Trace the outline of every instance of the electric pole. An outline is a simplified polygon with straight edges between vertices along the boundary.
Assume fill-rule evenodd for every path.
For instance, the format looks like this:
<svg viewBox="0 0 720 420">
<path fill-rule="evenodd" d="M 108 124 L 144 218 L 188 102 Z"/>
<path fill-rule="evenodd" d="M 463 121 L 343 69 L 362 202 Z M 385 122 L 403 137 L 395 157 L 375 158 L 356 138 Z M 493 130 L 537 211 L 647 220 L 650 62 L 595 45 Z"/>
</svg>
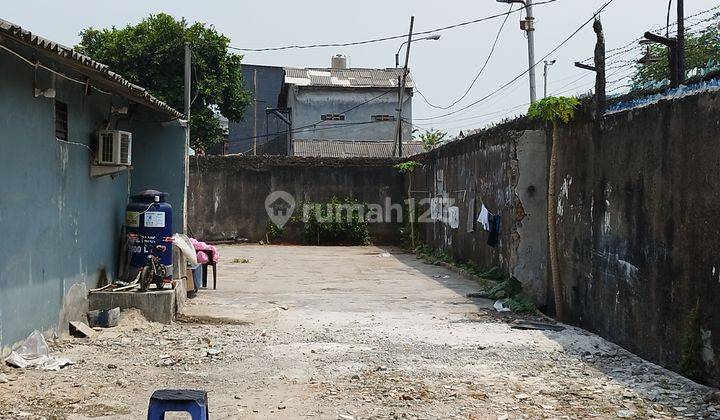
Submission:
<svg viewBox="0 0 720 420">
<path fill-rule="evenodd" d="M 529 70 L 530 96 L 531 103 L 535 103 L 537 99 L 536 96 L 536 84 L 535 63 L 534 40 L 534 20 L 532 4 L 532 0 L 525 0 L 526 10 L 526 20 L 523 22 L 521 27 L 527 32 L 528 48 Z"/>
<path fill-rule="evenodd" d="M 184 114 L 186 120 L 185 133 L 184 167 L 184 192 L 183 215 L 183 233 L 187 233 L 187 199 L 189 183 L 189 158 L 190 136 L 190 117 L 191 95 L 191 62 L 192 58 L 191 53 L 190 43 L 186 41 L 185 45 L 184 76 Z"/>
<path fill-rule="evenodd" d="M 256 156 L 257 154 L 257 105 L 258 101 L 257 88 L 257 69 L 254 69 L 253 78 L 253 93 L 254 111 L 254 115 L 253 122 L 254 120 L 253 137 L 253 155 Z"/>
<path fill-rule="evenodd" d="M 412 42 L 412 38 L 414 23 L 414 16 L 411 16 L 410 27 L 407 44 L 405 62 L 403 69 L 401 80 L 399 84 L 398 106 L 397 133 L 398 157 L 402 157 L 402 136 L 403 132 L 402 117 L 402 112 L 405 89 L 407 79 L 410 50 Z"/>
<path fill-rule="evenodd" d="M 548 71 L 549 67 L 555 64 L 557 60 L 546 61 L 548 60 L 544 61 L 544 96 L 542 97 L 546 98 L 548 94 L 548 88 L 547 90 L 548 84 Z"/>
<path fill-rule="evenodd" d="M 685 70 L 685 36 L 684 13 L 684 0 L 677 0 L 677 34 L 675 38 L 667 36 L 663 37 L 646 31 L 644 37 L 650 41 L 664 45 L 668 48 L 670 83 L 670 88 L 676 88 L 685 82 L 686 73 Z"/>
<path fill-rule="evenodd" d="M 684 84 L 686 75 L 685 68 L 685 37 L 684 14 L 684 0 L 677 0 L 677 46 L 676 44 L 677 54 L 676 63 L 678 75 L 678 84 Z"/>
<path fill-rule="evenodd" d="M 496 0 L 497 2 L 510 4 L 515 3 L 522 3 L 526 11 L 526 19 L 520 21 L 520 28 L 526 32 L 528 43 L 529 79 L 531 103 L 535 103 L 537 99 L 536 90 L 536 78 L 535 69 L 536 65 L 535 61 L 534 40 L 534 18 L 532 4 L 532 0 Z"/>
</svg>

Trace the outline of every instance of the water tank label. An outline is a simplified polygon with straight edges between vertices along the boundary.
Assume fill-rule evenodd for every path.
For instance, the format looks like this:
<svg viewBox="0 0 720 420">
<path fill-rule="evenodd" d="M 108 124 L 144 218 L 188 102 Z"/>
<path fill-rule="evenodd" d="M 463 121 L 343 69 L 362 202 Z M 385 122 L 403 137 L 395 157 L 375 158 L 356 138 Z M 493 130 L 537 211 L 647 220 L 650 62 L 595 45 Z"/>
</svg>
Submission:
<svg viewBox="0 0 720 420">
<path fill-rule="evenodd" d="M 126 226 L 129 227 L 139 227 L 140 216 L 139 212 L 130 211 L 126 211 Z"/>
<path fill-rule="evenodd" d="M 146 212 L 144 215 L 144 226 L 147 227 L 161 228 L 165 227 L 165 212 Z"/>
</svg>

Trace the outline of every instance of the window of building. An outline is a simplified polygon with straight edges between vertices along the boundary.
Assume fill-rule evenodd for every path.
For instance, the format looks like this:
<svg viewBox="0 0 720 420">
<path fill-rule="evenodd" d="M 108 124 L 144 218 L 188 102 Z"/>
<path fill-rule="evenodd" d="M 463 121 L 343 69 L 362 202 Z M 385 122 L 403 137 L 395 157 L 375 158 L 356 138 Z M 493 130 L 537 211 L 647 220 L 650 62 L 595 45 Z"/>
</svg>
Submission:
<svg viewBox="0 0 720 420">
<path fill-rule="evenodd" d="M 391 115 L 374 115 L 371 117 L 373 122 L 381 122 L 392 121 L 396 121 L 396 117 Z"/>
<path fill-rule="evenodd" d="M 67 104 L 57 101 L 55 103 L 55 132 L 56 138 L 60 140 L 67 141 L 68 139 L 68 115 Z"/>
<path fill-rule="evenodd" d="M 344 121 L 345 119 L 345 115 L 339 114 L 324 114 L 320 117 L 322 121 Z"/>
</svg>

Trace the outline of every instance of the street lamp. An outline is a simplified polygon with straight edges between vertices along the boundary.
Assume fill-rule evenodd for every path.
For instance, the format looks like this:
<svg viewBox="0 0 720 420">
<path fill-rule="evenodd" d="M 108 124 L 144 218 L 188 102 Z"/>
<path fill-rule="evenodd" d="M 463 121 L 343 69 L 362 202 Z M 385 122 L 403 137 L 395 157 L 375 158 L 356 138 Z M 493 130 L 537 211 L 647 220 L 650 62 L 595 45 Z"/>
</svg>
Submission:
<svg viewBox="0 0 720 420">
<path fill-rule="evenodd" d="M 412 42 L 415 42 L 423 40 L 431 40 L 436 41 L 440 39 L 442 35 L 438 34 L 432 34 L 426 37 L 413 40 Z M 399 66 L 399 58 L 400 52 L 405 45 L 410 41 L 404 41 L 400 46 L 396 54 L 395 55 L 395 67 L 398 68 Z"/>
<path fill-rule="evenodd" d="M 535 65 L 534 42 L 534 19 L 532 7 L 532 0 L 496 0 L 497 2 L 510 4 L 515 3 L 519 3 L 523 4 L 526 10 L 526 19 L 521 21 L 521 30 L 526 31 L 528 42 L 529 76 L 530 82 L 530 93 L 531 103 L 536 102 L 536 88 Z"/>
<path fill-rule="evenodd" d="M 548 68 L 556 63 L 556 60 L 553 60 L 549 61 L 545 60 L 544 63 L 544 98 L 546 98 L 548 93 L 547 87 L 548 85 Z"/>
</svg>

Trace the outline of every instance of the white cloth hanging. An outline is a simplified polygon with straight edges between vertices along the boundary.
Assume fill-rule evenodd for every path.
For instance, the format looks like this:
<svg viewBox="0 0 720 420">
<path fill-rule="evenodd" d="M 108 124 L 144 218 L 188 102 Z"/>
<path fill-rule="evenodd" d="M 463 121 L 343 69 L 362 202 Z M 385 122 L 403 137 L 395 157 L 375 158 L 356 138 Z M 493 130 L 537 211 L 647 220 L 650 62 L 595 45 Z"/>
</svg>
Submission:
<svg viewBox="0 0 720 420">
<path fill-rule="evenodd" d="M 490 230 L 490 226 L 489 219 L 490 213 L 483 203 L 479 216 L 478 216 L 477 220 L 482 226 L 485 231 L 489 231 Z"/>
</svg>

